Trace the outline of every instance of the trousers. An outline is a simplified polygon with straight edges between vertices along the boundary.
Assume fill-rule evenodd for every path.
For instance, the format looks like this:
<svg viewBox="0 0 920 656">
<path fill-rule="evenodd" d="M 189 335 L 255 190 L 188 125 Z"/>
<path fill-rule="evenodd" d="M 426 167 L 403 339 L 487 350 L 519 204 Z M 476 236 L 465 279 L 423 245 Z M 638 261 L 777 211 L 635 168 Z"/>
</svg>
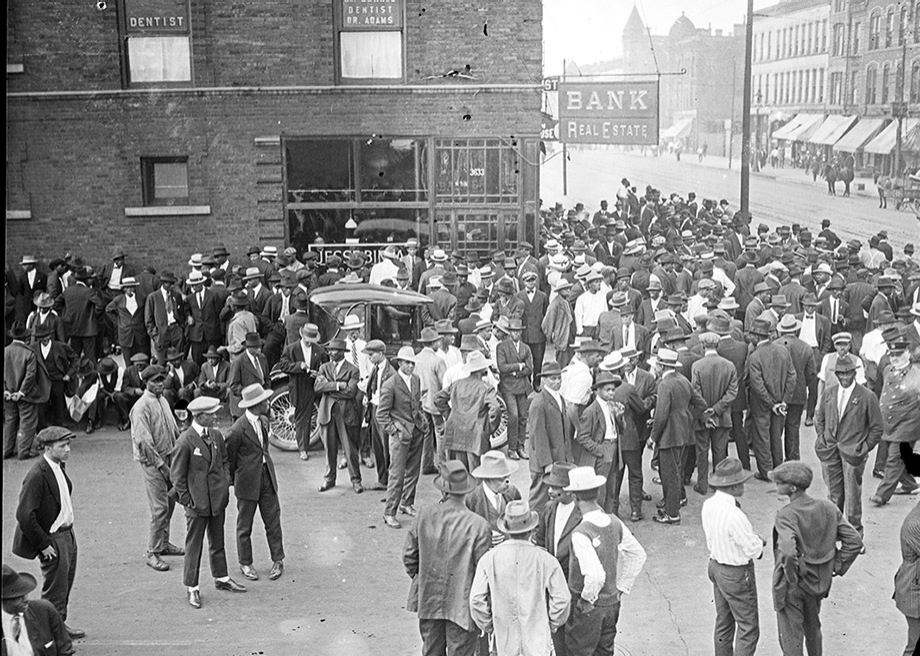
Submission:
<svg viewBox="0 0 920 656">
<path fill-rule="evenodd" d="M 424 432 L 414 428 L 408 435 L 403 429 L 397 435 L 389 437 L 390 455 L 390 467 L 388 473 L 387 493 L 385 510 L 384 514 L 394 516 L 400 506 L 409 506 L 414 504 L 417 484 L 419 479 Z"/>
<path fill-rule="evenodd" d="M 787 593 L 784 609 L 777 611 L 777 619 L 780 644 L 783 656 L 803 656 L 803 640 L 809 656 L 821 656 L 823 649 L 823 644 L 819 613 L 820 615 L 821 598 L 807 593 L 795 585 Z"/>
<path fill-rule="evenodd" d="M 388 481 L 388 472 L 390 464 L 390 459 L 388 437 L 381 427 L 376 418 L 376 404 L 371 404 L 370 416 L 369 420 L 372 445 L 378 482 L 383 485 L 387 485 Z"/>
<path fill-rule="evenodd" d="M 238 558 L 241 565 L 251 565 L 253 561 L 251 537 L 255 512 L 258 507 L 265 529 L 266 537 L 272 562 L 282 561 L 284 557 L 280 502 L 277 493 L 272 484 L 267 465 L 263 463 L 259 500 L 237 499 L 237 506 L 238 512 L 236 526 L 237 548 Z"/>
<path fill-rule="evenodd" d="M 523 444 L 527 434 L 526 427 L 529 404 L 528 396 L 525 394 L 518 394 L 510 392 L 500 392 L 506 407 L 507 415 L 507 428 L 508 448 L 509 454 L 523 448 Z"/>
<path fill-rule="evenodd" d="M 620 610 L 620 603 L 609 606 L 596 606 L 592 612 L 586 614 L 578 610 L 573 600 L 572 610 L 566 625 L 566 632 L 565 637 L 568 656 L 613 656 L 617 630 L 616 626 Z"/>
<path fill-rule="evenodd" d="M 917 645 L 920 644 L 920 618 L 910 617 L 906 617 L 908 625 L 908 636 L 907 645 L 903 653 L 903 656 L 915 656 Z"/>
<path fill-rule="evenodd" d="M 759 474 L 766 476 L 767 472 L 783 462 L 782 436 L 784 425 L 784 417 L 772 412 L 771 406 L 752 394 L 750 398 L 750 407 L 749 414 L 752 428 L 751 435 L 751 440 Z"/>
<path fill-rule="evenodd" d="M 183 584 L 188 587 L 197 587 L 199 583 L 199 573 L 204 537 L 207 533 L 209 546 L 209 563 L 212 576 L 216 579 L 228 576 L 225 546 L 224 528 L 225 516 L 225 509 L 215 515 L 202 516 L 193 514 L 186 508 L 187 531 L 186 535 Z"/>
<path fill-rule="evenodd" d="M 35 438 L 38 419 L 38 405 L 24 400 L 15 401 L 9 400 L 4 400 L 3 453 L 4 458 L 11 457 L 15 454 L 21 459 L 27 458 L 32 451 Z"/>
<path fill-rule="evenodd" d="M 78 549 L 74 533 L 72 528 L 60 529 L 51 535 L 53 545 L 58 557 L 51 559 L 40 558 L 40 567 L 43 577 L 42 598 L 52 604 L 59 611 L 62 621 L 66 621 L 69 598 L 74 582 L 77 564 Z"/>
<path fill-rule="evenodd" d="M 800 460 L 800 429 L 803 413 L 806 407 L 802 404 L 788 404 L 786 417 L 784 419 L 784 443 L 785 461 L 796 460 Z M 781 463 L 774 463 L 775 466 Z"/>
<path fill-rule="evenodd" d="M 759 638 L 759 621 L 755 572 L 753 562 L 743 566 L 724 565 L 710 559 L 708 569 L 709 578 L 713 585 L 716 614 L 714 634 L 714 656 L 754 656 Z"/>
<path fill-rule="evenodd" d="M 686 447 L 659 448 L 659 476 L 662 486 L 666 514 L 670 517 L 679 517 L 680 500 L 683 496 L 683 484 L 681 468 L 683 452 Z"/>
<path fill-rule="evenodd" d="M 709 487 L 708 483 L 710 468 L 710 462 L 709 453 L 712 452 L 712 468 L 727 457 L 728 443 L 730 428 L 725 427 L 713 428 L 696 429 L 695 434 L 696 441 L 695 450 L 695 465 L 697 472 L 697 486 L 704 491 L 708 491 Z"/>
<path fill-rule="evenodd" d="M 751 469 L 749 440 L 748 439 L 748 427 L 744 423 L 744 411 L 737 411 L 733 410 L 731 413 L 732 421 L 732 426 L 730 430 L 730 439 L 734 441 L 737 457 L 742 463 L 742 467 L 747 470 Z"/>
<path fill-rule="evenodd" d="M 358 426 L 349 427 L 345 423 L 339 403 L 332 406 L 332 416 L 330 422 L 320 426 L 320 432 L 325 450 L 326 462 L 325 481 L 335 483 L 337 474 L 337 457 L 339 446 L 343 448 L 351 482 L 359 484 L 362 480 L 359 461 Z"/>
<path fill-rule="evenodd" d="M 618 514 L 620 490 L 628 469 L 628 487 L 630 507 L 632 512 L 641 512 L 642 498 L 643 491 L 642 450 L 623 449 L 621 453 L 622 462 L 617 472 L 615 488 L 613 493 L 615 499 L 614 512 Z"/>
<path fill-rule="evenodd" d="M 162 554 L 169 541 L 170 525 L 176 502 L 168 496 L 171 483 L 168 475 L 160 469 L 151 465 L 141 464 L 151 516 L 148 541 L 147 554 Z"/>
<path fill-rule="evenodd" d="M 530 343 L 527 344 L 531 351 L 534 365 L 534 369 L 532 383 L 536 389 L 539 385 L 539 381 L 546 349 L 546 342 Z"/>
<path fill-rule="evenodd" d="M 899 481 L 906 475 L 906 470 L 900 454 L 900 443 L 889 443 L 888 456 L 885 467 L 883 480 L 877 488 L 876 495 L 886 502 L 889 501 L 897 486 Z M 915 441 L 910 443 L 913 449 Z"/>
<path fill-rule="evenodd" d="M 841 456 L 840 452 L 835 450 L 828 460 L 822 460 L 821 464 L 824 479 L 827 485 L 829 498 L 847 518 L 851 525 L 862 535 L 863 529 L 861 520 L 862 514 L 862 485 L 865 466 L 865 461 L 857 465 L 852 465 Z"/>
<path fill-rule="evenodd" d="M 419 618 L 419 630 L 422 640 L 422 656 L 474 656 L 478 635 L 476 631 L 468 631 L 448 620 L 436 619 L 423 619 Z"/>
</svg>

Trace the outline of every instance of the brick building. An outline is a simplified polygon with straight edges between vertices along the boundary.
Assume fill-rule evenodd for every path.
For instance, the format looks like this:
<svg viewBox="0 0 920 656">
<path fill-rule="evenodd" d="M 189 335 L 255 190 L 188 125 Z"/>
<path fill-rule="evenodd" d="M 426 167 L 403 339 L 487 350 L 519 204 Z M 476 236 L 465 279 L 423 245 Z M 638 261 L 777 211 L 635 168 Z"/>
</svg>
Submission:
<svg viewBox="0 0 920 656">
<path fill-rule="evenodd" d="M 523 239 L 533 240 L 537 222 L 543 8 L 538 0 L 511 0 L 486 6 L 466 0 L 331 0 L 230 3 L 214 0 L 111 0 L 81 3 L 9 1 L 7 16 L 7 259 L 29 252 L 47 261 L 69 249 L 90 262 L 104 262 L 115 245 L 125 247 L 134 261 L 182 269 L 191 252 L 206 252 L 222 241 L 239 261 L 250 244 L 306 247 L 320 237 L 329 244 L 356 237 L 372 243 L 414 236 L 460 250 L 510 248 Z"/>
</svg>

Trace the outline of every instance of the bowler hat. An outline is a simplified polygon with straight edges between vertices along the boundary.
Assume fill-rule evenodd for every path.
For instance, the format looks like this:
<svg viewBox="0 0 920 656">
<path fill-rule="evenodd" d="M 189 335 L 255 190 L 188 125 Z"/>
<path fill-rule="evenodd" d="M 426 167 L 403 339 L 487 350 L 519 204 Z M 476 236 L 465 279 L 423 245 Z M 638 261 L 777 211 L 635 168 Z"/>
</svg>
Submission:
<svg viewBox="0 0 920 656">
<path fill-rule="evenodd" d="M 569 473 L 575 468 L 574 464 L 566 462 L 554 462 L 550 472 L 543 475 L 543 480 L 544 484 L 554 487 L 563 488 L 569 485 Z"/>
<path fill-rule="evenodd" d="M 740 484 L 744 482 L 753 476 L 753 472 L 743 470 L 742 463 L 736 458 L 732 457 L 728 457 L 718 463 L 714 469 L 713 473 L 709 478 L 709 485 L 713 487 L 728 487 Z"/>
<path fill-rule="evenodd" d="M 36 588 L 37 584 L 35 577 L 26 572 L 16 572 L 8 565 L 2 564 L 2 578 L 0 578 L 0 598 L 5 599 L 16 599 L 24 596 Z"/>
<path fill-rule="evenodd" d="M 69 429 L 59 426 L 48 426 L 38 433 L 36 437 L 39 443 L 43 445 L 56 443 L 60 441 L 69 440 L 76 436 Z"/>
<path fill-rule="evenodd" d="M 526 533 L 534 529 L 539 524 L 539 518 L 537 513 L 531 510 L 527 502 L 522 500 L 516 500 L 508 503 L 505 509 L 502 517 L 497 520 L 497 527 L 503 533 L 511 535 Z"/>
<path fill-rule="evenodd" d="M 492 450 L 486 452 L 481 456 L 480 465 L 471 472 L 474 477 L 480 479 L 503 479 L 508 477 L 516 471 L 518 467 L 517 463 L 508 459 L 503 452 Z"/>
<path fill-rule="evenodd" d="M 449 460 L 441 465 L 439 473 L 433 480 L 434 486 L 443 492 L 456 495 L 464 495 L 474 490 L 477 484 L 475 480 L 467 471 L 465 466 L 461 461 L 455 460 Z"/>
</svg>

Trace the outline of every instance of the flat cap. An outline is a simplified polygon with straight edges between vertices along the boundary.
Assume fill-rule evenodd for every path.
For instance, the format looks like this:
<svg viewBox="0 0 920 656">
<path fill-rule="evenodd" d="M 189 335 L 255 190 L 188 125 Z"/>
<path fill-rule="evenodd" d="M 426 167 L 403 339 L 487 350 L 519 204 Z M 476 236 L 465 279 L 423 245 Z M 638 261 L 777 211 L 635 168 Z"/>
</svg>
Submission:
<svg viewBox="0 0 920 656">
<path fill-rule="evenodd" d="M 60 441 L 71 439 L 75 437 L 72 431 L 66 428 L 59 426 L 49 426 L 42 430 L 37 435 L 37 439 L 40 444 L 51 444 Z"/>
<path fill-rule="evenodd" d="M 810 467 L 806 464 L 800 461 L 789 461 L 781 464 L 775 468 L 770 473 L 770 478 L 777 483 L 784 483 L 794 485 L 801 490 L 805 490 L 811 485 L 813 478 L 813 473 Z"/>
<path fill-rule="evenodd" d="M 144 382 L 148 382 L 157 378 L 165 378 L 166 374 L 166 368 L 159 365 L 149 365 L 141 373 L 141 377 Z"/>
</svg>

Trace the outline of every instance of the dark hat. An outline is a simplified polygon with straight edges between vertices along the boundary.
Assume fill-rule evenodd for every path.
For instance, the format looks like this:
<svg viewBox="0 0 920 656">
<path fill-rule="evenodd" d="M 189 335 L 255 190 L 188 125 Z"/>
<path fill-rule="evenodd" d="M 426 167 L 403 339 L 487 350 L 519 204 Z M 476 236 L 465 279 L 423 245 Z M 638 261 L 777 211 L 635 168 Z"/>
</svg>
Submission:
<svg viewBox="0 0 920 656">
<path fill-rule="evenodd" d="M 51 322 L 47 322 L 36 326 L 33 331 L 33 335 L 36 339 L 40 340 L 43 338 L 54 334 L 54 330 Z M 14 339 L 22 339 L 20 338 L 14 337 Z M 12 332 L 11 335 L 12 338 Z"/>
<path fill-rule="evenodd" d="M 384 353 L 386 349 L 386 344 L 381 340 L 376 339 L 368 341 L 364 349 L 364 353 Z"/>
<path fill-rule="evenodd" d="M 345 340 L 341 339 L 332 339 L 325 345 L 326 351 L 347 351 L 347 346 Z"/>
<path fill-rule="evenodd" d="M 435 321 L 434 328 L 438 333 L 439 335 L 450 334 L 454 334 L 458 332 L 457 328 L 454 327 L 449 319 Z"/>
<path fill-rule="evenodd" d="M 513 294 L 515 291 L 513 284 L 510 280 L 506 278 L 502 278 L 498 283 L 496 287 L 497 291 L 509 294 Z"/>
<path fill-rule="evenodd" d="M 894 314 L 889 310 L 881 310 L 878 314 L 875 323 L 879 325 L 883 324 L 894 323 L 897 321 Z"/>
<path fill-rule="evenodd" d="M 811 485 L 813 478 L 813 473 L 810 467 L 806 464 L 800 461 L 787 461 L 777 466 L 769 473 L 769 477 L 776 483 L 784 483 L 794 485 L 801 490 L 805 490 Z"/>
<path fill-rule="evenodd" d="M 545 377 L 560 376 L 562 373 L 562 368 L 557 361 L 544 361 L 539 377 Z"/>
<path fill-rule="evenodd" d="M 229 253 L 226 247 L 222 244 L 217 244 L 219 245 L 215 246 L 212 252 L 214 257 L 221 256 L 229 256 Z"/>
<path fill-rule="evenodd" d="M 144 382 L 148 382 L 160 378 L 165 378 L 167 372 L 166 368 L 160 365 L 148 365 L 141 373 L 141 377 Z"/>
<path fill-rule="evenodd" d="M 622 382 L 622 377 L 606 371 L 601 371 L 597 376 L 595 381 L 592 386 L 592 389 L 597 390 L 604 386 L 609 385 L 619 386 Z"/>
<path fill-rule="evenodd" d="M 230 305 L 233 306 L 243 307 L 248 305 L 250 301 L 248 296 L 246 292 L 241 289 L 238 289 L 231 293 L 229 300 Z"/>
<path fill-rule="evenodd" d="M 247 250 L 247 255 L 257 254 L 261 254 L 261 250 L 259 246 L 255 245 L 251 245 Z"/>
<path fill-rule="evenodd" d="M 539 517 L 537 512 L 531 510 L 527 502 L 523 500 L 516 500 L 508 503 L 502 516 L 497 521 L 497 527 L 504 534 L 513 535 L 530 532 L 539 524 Z"/>
<path fill-rule="evenodd" d="M 576 350 L 579 353 L 584 353 L 595 352 L 604 353 L 608 350 L 604 346 L 595 340 L 589 339 L 581 343 Z"/>
<path fill-rule="evenodd" d="M 251 332 L 246 334 L 244 341 L 242 343 L 244 347 L 261 347 L 264 343 L 263 341 L 257 332 Z"/>
<path fill-rule="evenodd" d="M 816 306 L 821 304 L 816 298 L 815 294 L 810 293 L 806 293 L 801 300 L 801 304 L 804 306 Z"/>
<path fill-rule="evenodd" d="M 183 353 L 174 347 L 169 347 L 166 352 L 166 360 L 170 362 L 183 359 Z"/>
<path fill-rule="evenodd" d="M 771 332 L 771 324 L 768 320 L 760 319 L 755 319 L 752 324 L 749 330 L 751 334 L 762 336 L 769 336 Z"/>
<path fill-rule="evenodd" d="M 421 333 L 417 340 L 420 343 L 430 343 L 436 341 L 441 338 L 441 337 L 437 330 L 431 327 L 427 327 L 422 329 Z"/>
<path fill-rule="evenodd" d="M 208 358 L 221 358 L 221 354 L 218 352 L 216 347 L 212 343 L 207 350 L 203 355 L 203 357 Z"/>
<path fill-rule="evenodd" d="M 10 337 L 15 340 L 24 340 L 31 336 L 31 331 L 26 327 L 24 322 L 20 321 L 15 321 L 12 325 L 9 332 Z"/>
<path fill-rule="evenodd" d="M 2 564 L 2 578 L 0 578 L 0 598 L 5 600 L 23 597 L 36 588 L 37 584 L 35 577 L 26 572 L 17 573 L 8 565 Z"/>
<path fill-rule="evenodd" d="M 729 317 L 725 316 L 716 315 L 711 317 L 707 324 L 707 330 L 711 331 L 721 336 L 730 334 L 731 330 L 731 321 Z"/>
<path fill-rule="evenodd" d="M 686 299 L 680 294 L 672 294 L 667 298 L 666 303 L 669 305 L 682 305 Z"/>
<path fill-rule="evenodd" d="M 554 487 L 563 488 L 569 486 L 569 472 L 576 466 L 572 463 L 564 462 L 554 462 L 550 472 L 543 475 L 543 480 L 544 484 Z"/>
<path fill-rule="evenodd" d="M 172 271 L 165 270 L 160 273 L 159 277 L 161 282 L 170 283 L 176 283 L 177 279 L 175 275 Z"/>
<path fill-rule="evenodd" d="M 838 358 L 834 368 L 835 373 L 840 373 L 855 372 L 857 369 L 857 365 L 853 358 L 846 356 Z"/>
<path fill-rule="evenodd" d="M 107 376 L 113 374 L 118 370 L 118 365 L 111 357 L 104 357 L 97 363 L 96 368 L 99 374 Z"/>
<path fill-rule="evenodd" d="M 670 344 L 670 343 L 686 341 L 688 337 L 683 331 L 680 327 L 668 330 L 663 336 L 663 341 Z"/>
<path fill-rule="evenodd" d="M 753 293 L 756 294 L 766 291 L 770 291 L 771 289 L 770 285 L 765 282 L 761 282 L 754 285 Z"/>
<path fill-rule="evenodd" d="M 479 349 L 479 341 L 475 334 L 465 334 L 461 336 L 460 351 L 468 353 Z"/>
<path fill-rule="evenodd" d="M 74 278 L 77 280 L 87 280 L 91 278 L 91 274 L 89 270 L 85 267 L 77 267 L 74 271 Z"/>
<path fill-rule="evenodd" d="M 737 458 L 729 457 L 719 462 L 716 466 L 713 473 L 709 478 L 709 484 L 713 487 L 728 487 L 742 483 L 749 479 L 754 472 L 746 471 L 742 468 L 742 463 Z"/>
<path fill-rule="evenodd" d="M 462 462 L 457 460 L 449 460 L 440 466 L 439 474 L 434 478 L 433 482 L 434 486 L 443 492 L 456 495 L 464 495 L 474 490 L 478 482 L 471 476 Z"/>
<path fill-rule="evenodd" d="M 73 439 L 75 436 L 69 429 L 59 426 L 49 426 L 38 433 L 36 437 L 39 443 L 43 445 L 55 443 L 60 441 Z"/>
</svg>

